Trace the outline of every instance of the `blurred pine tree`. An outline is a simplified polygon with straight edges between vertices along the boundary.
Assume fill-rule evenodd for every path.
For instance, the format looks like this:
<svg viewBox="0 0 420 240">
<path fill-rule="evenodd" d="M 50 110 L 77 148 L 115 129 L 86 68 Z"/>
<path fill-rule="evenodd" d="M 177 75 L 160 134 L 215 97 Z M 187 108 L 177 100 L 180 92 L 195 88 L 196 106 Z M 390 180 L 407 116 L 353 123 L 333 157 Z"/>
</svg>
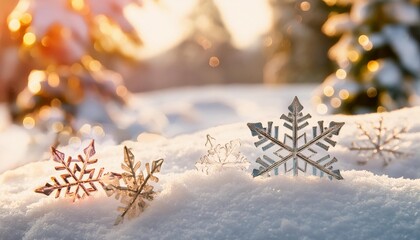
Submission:
<svg viewBox="0 0 420 240">
<path fill-rule="evenodd" d="M 415 90 L 419 89 L 420 77 L 420 15 L 419 0 L 397 0 L 393 1 L 375 0 L 357 0 L 353 1 L 343 0 L 325 0 L 323 1 L 340 12 L 332 12 L 323 27 L 324 33 L 331 37 L 341 36 L 339 40 L 329 51 L 329 56 L 337 65 L 336 71 L 325 79 L 315 100 L 318 105 L 319 113 L 343 113 L 354 114 L 386 111 L 420 103 Z"/>
<path fill-rule="evenodd" d="M 294 83 L 301 82 L 321 82 L 334 67 L 329 60 L 327 55 L 328 49 L 334 44 L 334 39 L 330 39 L 321 32 L 322 25 L 327 19 L 330 9 L 324 2 L 316 0 L 272 0 L 271 3 L 274 12 L 273 16 L 274 18 L 272 30 L 265 39 L 267 62 L 264 69 L 264 81 L 267 83 L 279 83 L 290 82 Z"/>
<path fill-rule="evenodd" d="M 88 0 L 52 0 L 32 1 L 20 0 L 10 2 L 0 13 L 0 18 L 6 20 L 1 28 L 0 43 L 0 67 L 7 70 L 0 74 L 0 91 L 7 93 L 0 97 L 0 101 L 8 102 L 13 120 L 31 129 L 35 124 L 43 123 L 47 128 L 51 128 L 51 121 L 64 123 L 72 132 L 75 128 L 74 121 L 85 109 L 87 105 L 101 106 L 100 103 L 111 102 L 123 103 L 128 91 L 123 84 L 121 75 L 108 69 L 103 63 L 104 59 L 117 56 L 127 59 L 134 58 L 133 53 L 143 44 L 132 26 L 126 18 L 123 11 L 128 4 L 140 4 L 134 0 L 106 0 L 102 1 Z M 92 122 L 101 123 L 113 123 L 104 107 L 94 107 L 86 117 L 91 117 Z"/>
</svg>

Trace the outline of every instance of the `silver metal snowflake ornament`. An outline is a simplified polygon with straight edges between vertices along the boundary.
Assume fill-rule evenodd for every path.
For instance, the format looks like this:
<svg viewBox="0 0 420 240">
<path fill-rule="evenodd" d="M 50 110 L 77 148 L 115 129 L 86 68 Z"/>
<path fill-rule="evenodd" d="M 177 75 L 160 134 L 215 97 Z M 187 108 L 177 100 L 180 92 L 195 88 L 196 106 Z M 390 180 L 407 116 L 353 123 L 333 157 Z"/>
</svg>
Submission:
<svg viewBox="0 0 420 240">
<path fill-rule="evenodd" d="M 207 134 L 207 140 L 205 146 L 209 145 L 209 149 L 207 154 L 201 157 L 199 161 L 196 162 L 196 169 L 206 173 L 220 171 L 224 169 L 230 168 L 234 168 L 244 170 L 248 168 L 250 164 L 246 157 L 240 153 L 239 149 L 241 145 L 240 141 L 237 139 L 229 142 L 224 145 L 218 144 L 215 145 L 212 141 L 214 138 Z"/>
<path fill-rule="evenodd" d="M 370 123 L 372 131 L 367 129 L 360 123 L 356 123 L 360 133 L 360 140 L 352 142 L 352 146 L 348 150 L 356 151 L 365 158 L 363 160 L 359 160 L 358 163 L 362 165 L 367 163 L 370 160 L 382 158 L 383 162 L 383 166 L 387 166 L 394 158 L 411 155 L 405 152 L 399 151 L 401 139 L 401 135 L 407 132 L 407 128 L 405 127 L 389 129 L 384 124 L 384 120 L 381 116 L 378 123 L 374 122 Z"/>
<path fill-rule="evenodd" d="M 333 135 L 338 135 L 344 123 L 340 122 L 331 122 L 328 128 L 323 126 L 323 121 L 319 121 L 317 126 L 312 127 L 312 139 L 308 141 L 307 136 L 307 132 L 302 132 L 310 124 L 306 121 L 311 118 L 310 114 L 302 114 L 303 107 L 296 96 L 292 103 L 288 108 L 290 112 L 286 115 L 284 114 L 279 118 L 285 121 L 283 126 L 289 130 L 289 133 L 284 133 L 283 141 L 279 141 L 279 126 L 273 126 L 273 122 L 268 122 L 268 126 L 264 129 L 261 122 L 247 124 L 253 136 L 257 136 L 259 140 L 255 142 L 255 146 L 261 148 L 266 154 L 256 160 L 260 167 L 253 170 L 253 176 L 256 177 L 261 175 L 268 174 L 273 171 L 276 176 L 281 168 L 285 174 L 292 171 L 294 176 L 297 176 L 299 171 L 306 173 L 308 164 L 312 167 L 312 174 L 322 176 L 327 175 L 330 179 L 334 178 L 339 180 L 343 179 L 338 169 L 333 169 L 332 164 L 338 160 L 335 157 L 331 159 L 330 155 L 323 153 L 329 149 L 329 146 L 335 146 L 336 142 L 332 140 Z"/>
</svg>

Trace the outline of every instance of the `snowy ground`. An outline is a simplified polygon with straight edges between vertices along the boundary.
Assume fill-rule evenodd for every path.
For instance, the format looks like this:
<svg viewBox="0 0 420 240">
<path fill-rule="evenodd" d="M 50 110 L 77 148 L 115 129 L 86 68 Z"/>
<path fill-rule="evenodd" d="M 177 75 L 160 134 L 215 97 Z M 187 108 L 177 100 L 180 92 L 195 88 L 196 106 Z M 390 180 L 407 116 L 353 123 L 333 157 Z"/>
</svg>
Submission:
<svg viewBox="0 0 420 240">
<path fill-rule="evenodd" d="M 26 131 L 16 126 L 8 127 L 0 132 L 1 157 L 0 172 L 0 239 L 331 239 L 417 239 L 420 234 L 420 165 L 418 148 L 420 144 L 420 114 L 420 108 L 405 109 L 382 115 L 390 128 L 408 125 L 408 132 L 402 136 L 401 150 L 411 154 L 393 160 L 387 167 L 383 167 L 382 159 L 373 159 L 365 165 L 357 164 L 361 157 L 347 149 L 357 135 L 356 122 L 367 124 L 378 119 L 378 114 L 355 116 L 317 116 L 309 103 L 311 86 L 295 86 L 271 88 L 251 86 L 213 87 L 164 91 L 136 96 L 136 106 L 141 105 L 150 109 L 161 119 L 161 135 L 147 134 L 140 135 L 137 141 L 126 141 L 120 145 L 107 141 L 97 141 L 97 166 L 105 167 L 106 171 L 121 172 L 120 165 L 123 158 L 123 145 L 130 147 L 137 159 L 143 163 L 163 157 L 165 161 L 159 175 L 160 181 L 156 186 L 161 192 L 145 211 L 137 218 L 115 227 L 113 225 L 117 212 L 118 201 L 100 192 L 92 197 L 75 203 L 65 199 L 57 199 L 34 193 L 34 189 L 50 181 L 49 177 L 58 175 L 51 160 L 41 160 L 20 151 L 20 145 L 26 150 L 41 151 L 29 144 L 30 140 L 12 143 L 6 140 L 12 135 L 30 139 Z M 346 122 L 339 136 L 335 138 L 340 143 L 328 152 L 340 160 L 334 166 L 341 170 L 344 180 L 340 181 L 310 176 L 276 176 L 269 178 L 251 176 L 252 169 L 258 166 L 253 162 L 261 154 L 253 145 L 254 139 L 245 123 L 272 120 L 277 121 L 281 114 L 285 113 L 294 95 L 298 95 L 306 111 L 313 115 L 311 125 L 319 120 Z M 231 169 L 209 175 L 196 171 L 194 166 L 197 160 L 206 153 L 206 134 L 210 134 L 221 144 L 239 138 L 242 142 L 241 151 L 252 163 L 250 169 L 243 171 Z M 88 141 L 81 144 L 59 147 L 60 151 L 73 155 L 79 154 Z M 11 164 L 7 159 L 16 160 L 19 164 Z"/>
</svg>

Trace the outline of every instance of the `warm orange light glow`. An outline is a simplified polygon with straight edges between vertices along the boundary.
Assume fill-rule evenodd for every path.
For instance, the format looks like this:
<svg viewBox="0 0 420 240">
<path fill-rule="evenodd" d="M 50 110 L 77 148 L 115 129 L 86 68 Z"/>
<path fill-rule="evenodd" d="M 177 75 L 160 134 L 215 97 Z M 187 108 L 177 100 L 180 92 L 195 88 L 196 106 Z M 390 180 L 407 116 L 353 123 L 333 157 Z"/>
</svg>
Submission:
<svg viewBox="0 0 420 240">
<path fill-rule="evenodd" d="M 341 105 L 341 100 L 339 98 L 335 97 L 331 99 L 330 102 L 330 103 L 333 108 L 339 108 Z"/>
<path fill-rule="evenodd" d="M 74 89 L 76 89 L 80 87 L 80 81 L 77 77 L 73 76 L 71 76 L 70 78 L 69 76 L 68 83 L 69 88 Z"/>
<path fill-rule="evenodd" d="M 83 65 L 87 68 L 92 71 L 97 71 L 101 70 L 102 66 L 100 62 L 94 59 L 89 55 L 84 55 L 81 60 Z"/>
<path fill-rule="evenodd" d="M 29 25 L 31 23 L 32 19 L 32 18 L 31 14 L 27 13 L 25 13 L 21 16 L 20 21 L 23 23 L 21 24 Z"/>
<path fill-rule="evenodd" d="M 90 134 L 91 130 L 91 125 L 89 124 L 85 124 L 79 129 L 79 133 L 80 132 L 84 134 Z"/>
<path fill-rule="evenodd" d="M 20 21 L 16 19 L 11 19 L 8 23 L 8 27 L 10 31 L 15 32 L 16 32 L 20 29 L 21 25 Z"/>
<path fill-rule="evenodd" d="M 368 87 L 367 93 L 368 97 L 373 98 L 377 96 L 377 92 L 376 88 L 372 87 L 370 87 L 369 89 Z"/>
<path fill-rule="evenodd" d="M 337 2 L 337 0 L 324 0 L 324 1 L 328 6 L 332 6 L 336 4 Z"/>
<path fill-rule="evenodd" d="M 377 109 L 377 111 L 378 113 L 385 112 L 388 110 L 386 108 L 382 106 L 378 106 Z"/>
<path fill-rule="evenodd" d="M 48 75 L 48 84 L 52 87 L 58 87 L 60 83 L 60 79 L 58 74 L 54 72 L 53 72 Z"/>
<path fill-rule="evenodd" d="M 30 129 L 34 128 L 35 124 L 35 119 L 29 116 L 26 116 L 23 120 L 23 125 L 26 129 Z"/>
<path fill-rule="evenodd" d="M 355 62 L 359 60 L 360 56 L 358 52 L 354 50 L 352 50 L 348 52 L 348 57 L 350 61 Z"/>
<path fill-rule="evenodd" d="M 86 67 L 88 67 L 90 62 L 94 59 L 89 55 L 84 55 L 81 59 L 82 64 Z"/>
<path fill-rule="evenodd" d="M 125 97 L 127 95 L 128 91 L 126 87 L 121 85 L 117 87 L 116 90 L 116 94 L 121 97 Z"/>
<path fill-rule="evenodd" d="M 373 61 L 369 61 L 367 65 L 368 70 L 371 72 L 375 72 L 379 69 L 379 65 L 378 61 L 372 60 Z"/>
<path fill-rule="evenodd" d="M 82 65 L 78 63 L 74 63 L 73 65 L 72 63 L 70 70 L 73 74 L 77 74 L 82 72 L 83 71 L 83 67 Z"/>
<path fill-rule="evenodd" d="M 213 56 L 213 58 L 212 56 L 209 60 L 209 65 L 214 68 L 219 66 L 220 65 L 220 61 L 218 57 Z"/>
<path fill-rule="evenodd" d="M 348 99 L 350 94 L 349 93 L 347 90 L 343 89 L 339 91 L 339 97 L 344 100 Z"/>
<path fill-rule="evenodd" d="M 44 36 L 41 41 L 42 46 L 47 47 L 49 46 L 50 42 L 49 43 L 50 39 L 49 36 Z"/>
<path fill-rule="evenodd" d="M 71 0 L 71 7 L 76 11 L 81 11 L 85 8 L 85 4 L 84 0 Z"/>
<path fill-rule="evenodd" d="M 41 82 L 45 80 L 46 77 L 45 72 L 37 70 L 32 70 L 28 77 L 28 84 L 27 86 L 29 91 L 34 94 L 38 93 L 41 89 Z"/>
<path fill-rule="evenodd" d="M 336 72 L 336 77 L 339 79 L 345 79 L 347 76 L 347 74 L 345 70 L 343 69 L 338 69 Z"/>
<path fill-rule="evenodd" d="M 102 65 L 101 64 L 99 61 L 95 60 L 92 60 L 90 61 L 88 66 L 90 70 L 95 72 L 96 71 L 102 70 L 101 69 Z"/>
<path fill-rule="evenodd" d="M 370 41 L 368 37 L 365 35 L 360 35 L 358 39 L 359 44 L 362 46 L 366 46 L 368 45 Z"/>
<path fill-rule="evenodd" d="M 51 112 L 51 108 L 48 106 L 43 106 L 39 111 L 39 118 L 44 119 L 48 118 L 50 116 Z"/>
<path fill-rule="evenodd" d="M 35 34 L 31 32 L 27 32 L 23 37 L 23 44 L 27 46 L 31 46 L 32 45 L 36 42 L 36 38 Z"/>
<path fill-rule="evenodd" d="M 61 102 L 59 99 L 55 98 L 51 101 L 50 105 L 53 107 L 60 108 L 62 103 Z"/>
<path fill-rule="evenodd" d="M 329 97 L 333 96 L 334 92 L 334 88 L 330 86 L 325 86 L 327 87 L 324 87 L 323 91 L 325 96 Z"/>
<path fill-rule="evenodd" d="M 212 45 L 211 41 L 210 41 L 207 39 L 203 37 L 198 37 L 196 40 L 201 47 L 205 50 L 206 50 L 212 47 Z"/>
<path fill-rule="evenodd" d="M 54 132 L 58 132 L 62 131 L 64 127 L 62 123 L 60 122 L 55 122 L 52 124 L 52 128 Z"/>
<path fill-rule="evenodd" d="M 270 47 L 273 43 L 273 41 L 272 37 L 266 37 L 264 40 L 264 44 L 266 47 Z"/>
<path fill-rule="evenodd" d="M 367 51 L 369 51 L 373 49 L 373 45 L 372 42 L 370 42 L 366 45 L 362 47 Z"/>
<path fill-rule="evenodd" d="M 309 11 L 311 7 L 311 4 L 309 2 L 305 1 L 301 3 L 300 6 L 301 10 L 304 11 Z"/>
</svg>

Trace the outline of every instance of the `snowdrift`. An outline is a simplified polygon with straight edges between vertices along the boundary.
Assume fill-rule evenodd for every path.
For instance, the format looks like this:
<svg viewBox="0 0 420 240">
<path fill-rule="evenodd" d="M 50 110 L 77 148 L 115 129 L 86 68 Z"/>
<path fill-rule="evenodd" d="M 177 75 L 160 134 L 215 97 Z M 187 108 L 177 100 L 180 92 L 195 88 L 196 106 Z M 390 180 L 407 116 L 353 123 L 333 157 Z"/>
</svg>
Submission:
<svg viewBox="0 0 420 240">
<path fill-rule="evenodd" d="M 251 173 L 253 168 L 257 166 L 254 161 L 261 154 L 253 145 L 254 139 L 245 123 L 253 121 L 279 120 L 280 114 L 273 119 L 271 112 L 260 118 L 249 115 L 247 119 L 211 128 L 200 127 L 201 131 L 180 135 L 174 137 L 150 134 L 141 135 L 137 141 L 128 141 L 121 144 L 98 143 L 96 149 L 97 165 L 109 171 L 119 172 L 125 146 L 129 147 L 141 164 L 162 158 L 166 159 L 158 176 L 161 181 L 155 185 L 159 193 L 140 216 L 132 220 L 126 220 L 121 225 L 113 226 L 120 202 L 100 191 L 92 197 L 73 203 L 67 199 L 57 199 L 34 193 L 34 189 L 45 184 L 51 176 L 58 176 L 52 160 L 29 161 L 17 168 L 10 168 L 0 174 L 0 239 L 339 239 L 417 239 L 420 234 L 420 165 L 418 149 L 420 142 L 420 108 L 410 108 L 389 113 L 354 116 L 312 116 L 311 125 L 320 120 L 331 121 L 341 121 L 346 123 L 336 140 L 340 143 L 329 150 L 330 154 L 338 158 L 336 165 L 345 179 L 340 181 L 302 175 L 296 177 L 285 175 L 252 178 Z M 365 165 L 357 164 L 362 156 L 347 148 L 358 138 L 357 122 L 366 125 L 376 122 L 382 116 L 390 130 L 403 125 L 408 127 L 407 133 L 401 135 L 400 150 L 408 154 L 392 160 L 385 168 L 381 158 L 369 159 Z M 246 171 L 232 169 L 206 174 L 195 170 L 194 164 L 208 151 L 205 145 L 207 133 L 212 135 L 217 142 L 223 144 L 234 139 L 241 139 L 240 151 L 252 164 Z M 67 155 L 75 156 L 82 152 L 82 147 L 69 146 L 58 148 Z M 226 113 L 227 109 L 215 106 L 211 114 Z M 277 112 L 286 112 L 287 100 Z M 202 124 L 213 124 L 214 118 Z M 178 122 L 178 126 L 186 126 L 186 122 Z M 238 120 L 237 115 L 229 120 Z"/>
</svg>

